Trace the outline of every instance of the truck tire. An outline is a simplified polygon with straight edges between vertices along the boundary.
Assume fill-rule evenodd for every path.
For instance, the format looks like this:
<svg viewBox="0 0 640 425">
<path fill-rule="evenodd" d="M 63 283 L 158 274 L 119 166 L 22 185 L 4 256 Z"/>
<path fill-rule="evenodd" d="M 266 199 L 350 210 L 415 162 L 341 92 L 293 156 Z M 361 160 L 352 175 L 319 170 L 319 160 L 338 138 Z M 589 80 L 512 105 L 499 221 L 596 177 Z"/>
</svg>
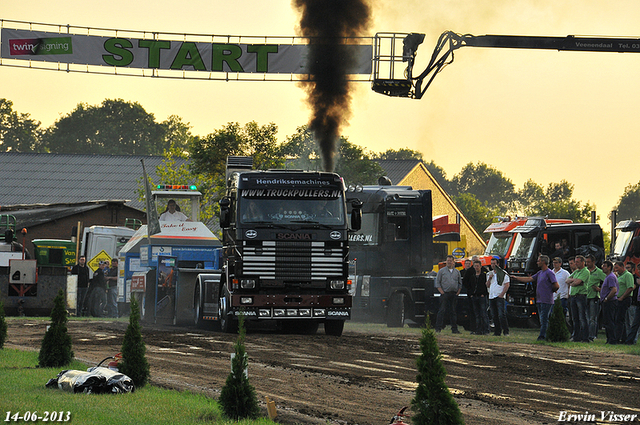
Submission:
<svg viewBox="0 0 640 425">
<path fill-rule="evenodd" d="M 201 290 L 200 283 L 196 282 L 194 293 L 194 323 L 196 327 L 200 329 L 204 329 L 207 323 L 203 320 L 204 300 Z"/>
<path fill-rule="evenodd" d="M 222 332 L 227 333 L 238 333 L 238 321 L 231 316 L 229 310 L 228 304 L 229 300 L 228 292 L 225 290 L 220 298 L 219 303 L 219 316 L 220 328 Z"/>
<path fill-rule="evenodd" d="M 326 335 L 335 336 L 341 336 L 343 332 L 344 326 L 344 320 L 326 320 L 324 326 Z"/>
<path fill-rule="evenodd" d="M 389 303 L 389 308 L 387 314 L 387 326 L 391 328 L 400 328 L 404 326 L 405 314 L 405 301 L 404 303 L 405 294 L 399 292 L 395 292 L 392 296 Z"/>
</svg>

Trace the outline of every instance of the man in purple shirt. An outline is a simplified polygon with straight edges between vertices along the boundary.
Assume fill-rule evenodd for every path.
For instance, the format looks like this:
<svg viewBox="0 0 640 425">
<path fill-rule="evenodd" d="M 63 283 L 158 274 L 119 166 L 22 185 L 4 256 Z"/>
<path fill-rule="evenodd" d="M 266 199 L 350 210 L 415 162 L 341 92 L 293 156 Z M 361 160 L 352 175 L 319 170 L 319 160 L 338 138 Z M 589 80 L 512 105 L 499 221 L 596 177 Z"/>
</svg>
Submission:
<svg viewBox="0 0 640 425">
<path fill-rule="evenodd" d="M 537 339 L 539 341 L 546 339 L 546 332 L 548 327 L 548 323 L 553 304 L 553 294 L 558 290 L 559 286 L 554 272 L 548 267 L 549 263 L 549 257 L 545 255 L 540 255 L 536 263 L 540 269 L 537 273 L 529 277 L 525 277 L 511 276 L 511 279 L 523 282 L 536 282 L 536 298 L 540 322 L 541 324 L 540 333 Z"/>
<path fill-rule="evenodd" d="M 603 319 L 607 339 L 606 344 L 616 345 L 620 337 L 616 332 L 615 320 L 617 307 L 617 294 L 619 287 L 616 275 L 612 273 L 613 269 L 613 262 L 606 260 L 603 264 L 602 269 L 606 276 L 600 291 L 600 301 L 602 305 Z"/>
</svg>

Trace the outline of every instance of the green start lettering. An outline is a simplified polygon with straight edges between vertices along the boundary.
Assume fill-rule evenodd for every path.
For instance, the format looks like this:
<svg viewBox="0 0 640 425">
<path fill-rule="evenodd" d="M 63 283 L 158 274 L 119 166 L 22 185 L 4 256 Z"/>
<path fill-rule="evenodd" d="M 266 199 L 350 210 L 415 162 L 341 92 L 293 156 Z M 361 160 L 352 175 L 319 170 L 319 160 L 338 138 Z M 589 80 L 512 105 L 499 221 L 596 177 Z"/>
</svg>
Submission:
<svg viewBox="0 0 640 425">
<path fill-rule="evenodd" d="M 268 53 L 278 53 L 278 45 L 247 45 L 247 53 L 256 53 L 257 57 L 256 64 L 256 72 L 268 72 Z"/>
<path fill-rule="evenodd" d="M 109 65 L 114 66 L 128 66 L 133 62 L 134 56 L 132 52 L 128 49 L 133 47 L 132 43 L 129 40 L 120 38 L 110 38 L 105 41 L 104 45 L 104 49 L 112 55 L 102 55 L 103 60 Z"/>
<path fill-rule="evenodd" d="M 201 71 L 207 70 L 205 66 L 195 43 L 191 42 L 184 42 L 181 46 L 173 61 L 170 68 L 174 70 L 181 70 L 185 66 L 190 66 L 194 68 L 194 70 Z"/>
<path fill-rule="evenodd" d="M 160 49 L 170 49 L 171 45 L 170 41 L 144 40 L 139 40 L 138 47 L 148 49 L 148 68 L 160 68 Z"/>
<path fill-rule="evenodd" d="M 212 44 L 212 71 L 217 72 L 223 72 L 223 63 L 227 63 L 232 72 L 244 72 L 244 71 L 238 60 L 242 54 L 241 46 L 229 44 Z"/>
</svg>

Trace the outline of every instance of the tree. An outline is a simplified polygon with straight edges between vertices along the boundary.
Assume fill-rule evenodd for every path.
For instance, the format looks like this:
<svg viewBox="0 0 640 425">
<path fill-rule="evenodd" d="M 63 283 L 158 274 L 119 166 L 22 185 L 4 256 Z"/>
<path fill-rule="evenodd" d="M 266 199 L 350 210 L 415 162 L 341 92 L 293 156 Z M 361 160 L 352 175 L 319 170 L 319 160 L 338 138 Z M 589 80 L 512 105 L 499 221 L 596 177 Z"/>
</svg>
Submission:
<svg viewBox="0 0 640 425">
<path fill-rule="evenodd" d="M 67 331 L 67 312 L 65 308 L 64 292 L 60 290 L 54 300 L 54 305 L 51 312 L 51 324 L 43 338 L 39 355 L 39 367 L 61 367 L 69 364 L 73 358 L 72 343 L 71 338 Z"/>
<path fill-rule="evenodd" d="M 250 384 L 246 373 L 248 362 L 244 344 L 246 333 L 244 322 L 244 316 L 241 314 L 239 318 L 239 335 L 234 347 L 234 356 L 232 360 L 231 370 L 221 391 L 218 401 L 222 408 L 225 415 L 231 419 L 236 420 L 247 418 L 254 419 L 259 415 L 259 408 L 255 388 Z"/>
<path fill-rule="evenodd" d="M 160 155 L 166 149 L 170 148 L 171 139 L 179 139 L 179 132 L 184 130 L 174 118 L 170 118 L 164 125 L 156 122 L 153 114 L 147 113 L 138 102 L 126 102 L 121 99 L 105 99 L 100 106 L 92 106 L 82 103 L 77 105 L 76 109 L 69 114 L 56 121 L 46 132 L 43 137 L 43 143 L 51 153 L 79 153 L 123 155 Z M 173 129 L 178 131 L 178 135 L 168 135 L 167 132 Z"/>
<path fill-rule="evenodd" d="M 188 153 L 178 147 L 172 145 L 172 147 L 164 152 L 164 158 L 161 164 L 156 167 L 157 184 L 195 185 L 202 194 L 200 201 L 200 220 L 206 222 L 213 218 L 219 211 L 219 206 L 217 202 L 224 194 L 224 180 L 220 178 L 216 179 L 207 174 L 197 174 L 192 172 L 192 167 L 189 159 Z M 140 178 L 137 192 L 140 201 L 144 201 L 145 195 L 144 184 L 142 178 Z M 182 159 L 179 166 L 177 161 Z M 150 178 L 150 184 L 154 184 Z"/>
<path fill-rule="evenodd" d="M 526 216 L 547 216 L 550 218 L 567 218 L 577 222 L 587 222 L 590 220 L 591 212 L 595 207 L 588 203 L 583 204 L 573 199 L 572 198 L 574 186 L 565 180 L 558 183 L 551 183 L 545 188 L 529 179 L 518 193 L 514 205 L 515 212 L 520 213 Z"/>
<path fill-rule="evenodd" d="M 423 156 L 420 152 L 406 148 L 401 148 L 397 150 L 389 149 L 381 153 L 374 155 L 374 159 L 379 160 L 423 160 Z"/>
<path fill-rule="evenodd" d="M 470 162 L 462 168 L 460 172 L 453 177 L 452 182 L 453 195 L 469 193 L 473 194 L 482 203 L 491 208 L 499 208 L 506 211 L 515 196 L 514 185 L 512 181 L 504 176 L 502 172 L 493 167 L 481 162 L 474 164 Z"/>
<path fill-rule="evenodd" d="M 119 366 L 119 371 L 131 378 L 135 386 L 139 388 L 143 387 L 147 382 L 149 378 L 149 365 L 145 356 L 146 348 L 144 341 L 142 339 L 140 321 L 140 311 L 138 303 L 135 297 L 131 298 L 131 308 L 129 324 L 126 330 L 121 349 L 122 355 L 122 362 Z"/>
<path fill-rule="evenodd" d="M 2 349 L 3 348 L 6 341 L 7 336 L 7 332 L 8 326 L 5 317 L 4 303 L 0 299 L 0 349 Z"/>
<path fill-rule="evenodd" d="M 435 334 L 431 327 L 427 322 L 427 328 L 423 329 L 420 344 L 422 353 L 417 361 L 418 372 L 417 379 L 418 385 L 415 395 L 411 403 L 413 412 L 412 423 L 416 425 L 444 425 L 465 424 L 458 406 L 445 383 L 446 372 L 442 363 L 442 356 L 439 351 Z"/>
<path fill-rule="evenodd" d="M 5 152 L 46 152 L 41 142 L 41 135 L 40 122 L 31 119 L 28 114 L 23 114 L 13 111 L 13 103 L 5 98 L 0 98 L 0 151 Z"/>
<path fill-rule="evenodd" d="M 441 187 L 449 194 L 453 194 L 454 190 L 452 187 L 452 182 L 447 179 L 445 170 L 441 167 L 436 164 L 433 160 L 424 164 L 427 169 L 436 180 Z"/>
<path fill-rule="evenodd" d="M 374 184 L 384 172 L 378 163 L 372 160 L 373 156 L 366 152 L 364 148 L 349 142 L 347 138 L 341 137 L 339 143 L 336 161 L 335 172 L 345 179 L 346 183 Z M 296 133 L 287 139 L 279 146 L 279 153 L 282 157 L 287 158 L 287 168 L 296 168 L 308 170 L 320 170 L 322 163 L 318 146 L 307 126 L 297 127 Z"/>
<path fill-rule="evenodd" d="M 477 199 L 473 193 L 463 193 L 453 197 L 453 200 L 465 217 L 479 234 L 482 234 L 487 227 L 493 222 L 495 216 L 499 215 L 499 211 L 484 204 Z"/>
<path fill-rule="evenodd" d="M 372 184 L 376 183 L 378 178 L 384 175 L 384 171 L 378 163 L 372 160 L 362 147 L 349 142 L 347 138 L 341 137 L 338 152 L 338 159 L 336 165 L 335 172 L 345 179 L 346 184 L 354 183 L 367 184 Z"/>
<path fill-rule="evenodd" d="M 221 129 L 204 137 L 195 137 L 190 145 L 188 150 L 192 161 L 192 173 L 203 174 L 214 177 L 224 183 L 225 177 L 227 156 L 233 155 L 240 156 L 253 156 L 254 169 L 262 169 L 277 168 L 284 165 L 284 161 L 279 157 L 276 138 L 277 126 L 272 123 L 260 126 L 253 120 L 241 127 L 239 123 L 230 122 Z"/>
<path fill-rule="evenodd" d="M 561 299 L 558 297 L 555 301 L 549 321 L 549 325 L 546 337 L 547 341 L 552 342 L 567 342 L 570 337 L 570 333 L 567 327 L 564 311 L 561 303 Z"/>
<path fill-rule="evenodd" d="M 191 127 L 189 123 L 184 123 L 180 117 L 176 115 L 172 115 L 160 124 L 164 128 L 165 138 L 165 150 L 169 149 L 170 150 L 175 149 L 185 153 L 189 144 L 194 136 L 191 133 Z"/>
<path fill-rule="evenodd" d="M 640 182 L 633 185 L 628 185 L 621 196 L 615 208 L 618 212 L 617 217 L 618 217 L 618 221 L 630 219 L 636 220 L 640 219 Z"/>
</svg>

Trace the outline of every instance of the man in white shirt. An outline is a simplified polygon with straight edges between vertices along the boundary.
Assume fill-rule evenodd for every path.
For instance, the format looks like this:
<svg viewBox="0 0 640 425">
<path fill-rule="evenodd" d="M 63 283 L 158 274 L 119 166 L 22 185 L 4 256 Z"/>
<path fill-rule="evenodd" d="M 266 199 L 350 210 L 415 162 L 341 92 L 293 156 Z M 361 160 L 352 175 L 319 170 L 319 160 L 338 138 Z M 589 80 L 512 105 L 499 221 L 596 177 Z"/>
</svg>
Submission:
<svg viewBox="0 0 640 425">
<path fill-rule="evenodd" d="M 487 274 L 487 286 L 489 289 L 489 296 L 490 308 L 494 323 L 494 336 L 500 336 L 501 332 L 505 336 L 509 336 L 509 328 L 506 314 L 505 297 L 509 288 L 510 280 L 508 275 L 498 264 L 498 258 L 491 258 L 491 266 L 492 270 Z"/>
<path fill-rule="evenodd" d="M 176 202 L 173 199 L 168 202 L 167 206 L 167 210 L 160 215 L 159 220 L 162 221 L 187 221 L 187 216 L 178 210 Z"/>
<path fill-rule="evenodd" d="M 554 294 L 554 302 L 560 297 L 562 306 L 564 314 L 566 315 L 568 308 L 569 286 L 566 282 L 567 278 L 570 276 L 569 272 L 562 268 L 562 260 L 559 256 L 552 259 L 553 271 L 556 275 L 556 279 L 559 285 L 559 289 Z"/>
</svg>

